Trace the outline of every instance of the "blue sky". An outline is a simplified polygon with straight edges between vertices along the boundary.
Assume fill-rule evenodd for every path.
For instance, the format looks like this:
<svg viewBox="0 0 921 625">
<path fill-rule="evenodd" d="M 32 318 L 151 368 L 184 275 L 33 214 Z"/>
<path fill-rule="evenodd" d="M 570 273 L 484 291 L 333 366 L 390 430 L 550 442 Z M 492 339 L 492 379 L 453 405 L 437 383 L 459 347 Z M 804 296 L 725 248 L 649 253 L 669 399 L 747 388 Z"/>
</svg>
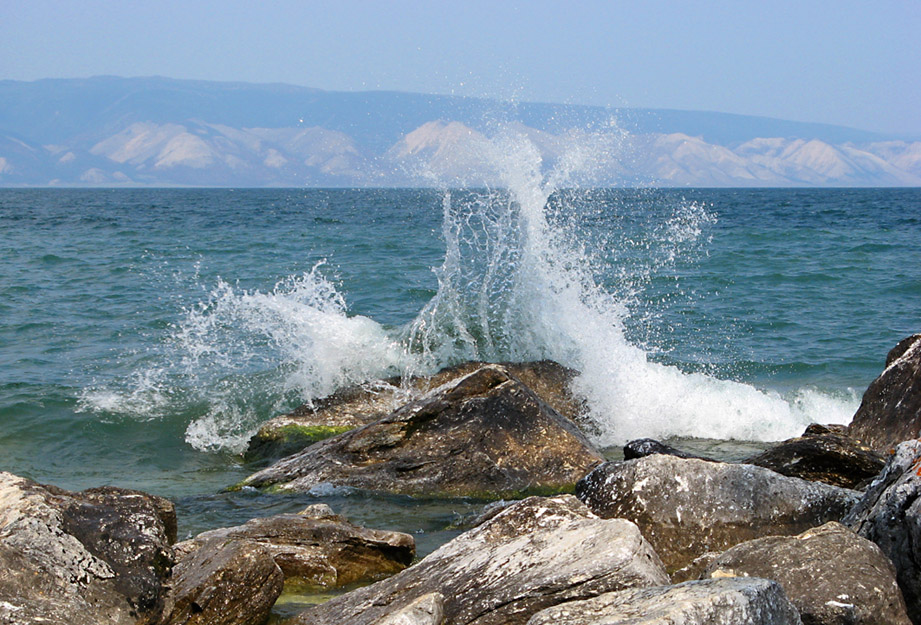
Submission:
<svg viewBox="0 0 921 625">
<path fill-rule="evenodd" d="M 108 74 L 260 82 L 282 82 L 334 90 L 380 89 L 470 95 L 540 101 L 717 111 L 840 124 L 872 130 L 921 134 L 921 2 L 910 0 L 770 1 L 505 2 L 501 0 L 456 2 L 248 1 L 1 0 L 0 5 L 0 78 L 23 80 Z"/>
</svg>

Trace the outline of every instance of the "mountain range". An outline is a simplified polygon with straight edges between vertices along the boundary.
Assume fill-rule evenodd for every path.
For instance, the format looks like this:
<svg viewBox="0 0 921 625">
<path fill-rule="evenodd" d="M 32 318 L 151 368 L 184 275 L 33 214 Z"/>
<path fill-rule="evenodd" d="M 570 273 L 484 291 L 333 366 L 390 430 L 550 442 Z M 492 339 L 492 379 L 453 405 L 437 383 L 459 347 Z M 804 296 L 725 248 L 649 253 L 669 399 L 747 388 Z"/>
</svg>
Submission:
<svg viewBox="0 0 921 625">
<path fill-rule="evenodd" d="M 150 78 L 97 77 L 86 79 L 50 79 L 31 82 L 0 81 L 0 186 L 231 186 L 235 187 L 500 185 L 509 154 L 525 148 L 542 168 L 568 167 L 585 175 L 591 184 L 636 186 L 921 186 L 921 140 L 917 137 L 890 135 L 842 127 L 711 112 L 611 108 L 537 103 L 513 103 L 466 97 L 388 92 L 336 92 L 279 84 L 228 83 Z"/>
</svg>

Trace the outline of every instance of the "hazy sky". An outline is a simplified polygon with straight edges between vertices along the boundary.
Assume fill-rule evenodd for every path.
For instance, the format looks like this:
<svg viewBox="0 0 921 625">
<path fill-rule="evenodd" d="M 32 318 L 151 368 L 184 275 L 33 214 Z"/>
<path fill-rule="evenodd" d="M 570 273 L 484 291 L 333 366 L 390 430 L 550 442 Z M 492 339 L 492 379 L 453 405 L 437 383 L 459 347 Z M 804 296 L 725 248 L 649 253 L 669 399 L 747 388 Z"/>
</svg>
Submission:
<svg viewBox="0 0 921 625">
<path fill-rule="evenodd" d="M 718 111 L 840 124 L 867 129 L 921 134 L 921 3 L 917 0 L 840 0 L 564 2 L 463 1 L 459 2 L 249 1 L 0 0 L 0 79 L 31 80 L 48 77 L 82 77 L 101 74 L 289 83 L 331 90 L 379 89 L 514 98 L 523 100 Z"/>
</svg>

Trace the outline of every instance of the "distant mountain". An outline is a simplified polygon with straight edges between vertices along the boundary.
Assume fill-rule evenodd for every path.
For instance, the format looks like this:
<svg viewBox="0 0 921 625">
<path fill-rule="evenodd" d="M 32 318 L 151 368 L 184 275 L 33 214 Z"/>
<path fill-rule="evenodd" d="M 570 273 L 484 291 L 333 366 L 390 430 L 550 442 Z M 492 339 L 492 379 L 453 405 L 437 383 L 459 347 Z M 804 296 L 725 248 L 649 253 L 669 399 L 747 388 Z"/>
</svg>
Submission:
<svg viewBox="0 0 921 625">
<path fill-rule="evenodd" d="M 718 113 L 503 102 L 484 99 L 389 92 L 331 92 L 287 85 L 206 82 L 151 78 L 96 77 L 70 80 L 0 81 L 0 186 L 103 186 L 122 185 L 245 186 L 389 186 L 455 184 L 500 184 L 496 135 L 526 138 L 547 168 L 580 150 L 597 184 L 681 186 L 921 186 L 921 141 L 841 127 Z"/>
</svg>

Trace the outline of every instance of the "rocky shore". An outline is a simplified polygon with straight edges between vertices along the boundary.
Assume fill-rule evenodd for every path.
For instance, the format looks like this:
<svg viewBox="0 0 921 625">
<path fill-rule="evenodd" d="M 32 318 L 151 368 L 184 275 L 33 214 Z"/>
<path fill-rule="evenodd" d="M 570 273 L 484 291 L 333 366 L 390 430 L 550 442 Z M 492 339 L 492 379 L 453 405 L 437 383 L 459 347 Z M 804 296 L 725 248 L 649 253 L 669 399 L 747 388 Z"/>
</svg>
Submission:
<svg viewBox="0 0 921 625">
<path fill-rule="evenodd" d="M 0 472 L 0 623 L 68 625 L 263 625 L 281 592 L 359 586 L 290 618 L 288 625 L 361 625 L 846 624 L 921 624 L 921 335 L 913 335 L 895 346 L 848 427 L 812 425 L 801 435 L 736 464 L 703 458 L 649 439 L 628 443 L 622 461 L 607 461 L 587 438 L 579 401 L 568 390 L 575 373 L 554 363 L 467 363 L 426 378 L 346 389 L 267 424 L 252 440 L 247 456 L 265 466 L 235 487 L 297 493 L 323 483 L 421 497 L 465 496 L 484 500 L 484 513 L 469 529 L 417 562 L 412 535 L 359 527 L 324 505 L 214 530 L 177 543 L 175 506 L 161 497 L 109 486 L 73 493 Z"/>
</svg>

